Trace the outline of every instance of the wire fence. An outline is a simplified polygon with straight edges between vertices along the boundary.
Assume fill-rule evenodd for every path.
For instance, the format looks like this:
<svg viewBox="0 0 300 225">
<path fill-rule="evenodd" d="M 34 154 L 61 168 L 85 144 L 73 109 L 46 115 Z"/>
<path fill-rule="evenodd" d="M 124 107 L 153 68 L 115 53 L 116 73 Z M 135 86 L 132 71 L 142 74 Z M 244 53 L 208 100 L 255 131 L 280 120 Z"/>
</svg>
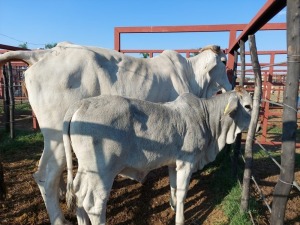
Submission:
<svg viewBox="0 0 300 225">
<path fill-rule="evenodd" d="M 251 180 L 252 180 L 256 189 L 259 194 L 261 200 L 263 201 L 267 208 L 270 213 L 272 212 L 271 206 L 270 205 L 267 200 L 266 196 L 264 195 L 263 190 L 259 187 L 258 183 L 255 178 L 253 174 L 251 176 Z M 256 138 L 252 140 L 256 143 L 266 154 L 279 169 L 281 170 L 283 169 L 279 162 L 274 158 L 269 150 L 267 150 Z M 295 179 L 292 183 L 288 183 L 279 179 L 278 178 L 279 181 L 292 186 L 293 187 L 295 187 L 300 193 L 300 186 L 296 180 Z M 286 106 L 285 104 L 272 101 L 264 99 L 260 100 L 263 101 L 271 103 L 282 107 Z M 248 211 L 252 224 L 255 224 L 253 217 L 250 210 Z M 246 161 L 240 149 L 240 154 L 243 161 L 245 163 Z M 241 187 L 241 183 L 239 181 L 239 183 Z M 299 110 L 296 111 L 299 113 Z"/>
</svg>

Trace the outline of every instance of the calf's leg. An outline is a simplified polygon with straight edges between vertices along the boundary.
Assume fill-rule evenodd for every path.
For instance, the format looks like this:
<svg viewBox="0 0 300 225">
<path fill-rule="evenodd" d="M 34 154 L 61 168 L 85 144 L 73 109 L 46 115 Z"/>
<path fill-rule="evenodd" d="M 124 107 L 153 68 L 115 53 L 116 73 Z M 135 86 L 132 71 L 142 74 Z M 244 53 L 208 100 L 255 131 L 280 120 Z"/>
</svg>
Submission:
<svg viewBox="0 0 300 225">
<path fill-rule="evenodd" d="M 88 215 L 83 206 L 83 202 L 86 195 L 88 186 L 88 182 L 86 178 L 86 173 L 82 172 L 82 171 L 79 167 L 73 183 L 74 185 L 74 190 L 76 194 L 77 198 L 77 208 L 76 213 L 78 225 L 90 225 L 90 221 Z"/>
<path fill-rule="evenodd" d="M 176 167 L 174 166 L 169 166 L 168 168 L 169 174 L 170 190 L 170 198 L 169 202 L 172 209 L 173 210 L 177 209 L 176 208 Z"/>
<path fill-rule="evenodd" d="M 87 192 L 83 202 L 83 206 L 87 213 L 92 225 L 105 225 L 106 221 L 106 207 L 112 186 L 114 178 L 114 176 L 111 177 L 113 178 L 102 178 L 94 174 L 88 179 L 88 183 Z"/>
<path fill-rule="evenodd" d="M 184 203 L 188 189 L 189 184 L 191 175 L 192 173 L 192 168 L 191 163 L 187 162 L 185 162 L 180 161 L 180 162 L 175 164 L 177 164 L 177 175 L 176 184 L 177 182 L 176 197 L 177 201 L 176 208 L 176 215 L 175 219 L 176 225 L 184 225 Z"/>
</svg>

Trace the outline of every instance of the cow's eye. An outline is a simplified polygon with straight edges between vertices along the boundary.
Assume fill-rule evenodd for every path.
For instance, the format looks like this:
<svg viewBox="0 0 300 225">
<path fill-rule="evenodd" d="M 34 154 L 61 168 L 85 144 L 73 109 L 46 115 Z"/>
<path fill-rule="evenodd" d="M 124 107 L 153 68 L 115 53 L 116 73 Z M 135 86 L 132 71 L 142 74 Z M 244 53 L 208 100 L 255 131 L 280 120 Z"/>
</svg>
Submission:
<svg viewBox="0 0 300 225">
<path fill-rule="evenodd" d="M 245 105 L 244 107 L 249 110 L 253 109 L 252 108 L 251 105 Z"/>
</svg>

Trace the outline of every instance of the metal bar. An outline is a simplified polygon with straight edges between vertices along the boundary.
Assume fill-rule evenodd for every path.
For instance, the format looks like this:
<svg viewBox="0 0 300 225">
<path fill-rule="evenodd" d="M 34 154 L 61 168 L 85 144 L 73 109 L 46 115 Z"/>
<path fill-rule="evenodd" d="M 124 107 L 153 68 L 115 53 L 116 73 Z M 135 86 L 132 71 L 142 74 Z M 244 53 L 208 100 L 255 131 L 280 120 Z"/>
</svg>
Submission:
<svg viewBox="0 0 300 225">
<path fill-rule="evenodd" d="M 123 53 L 139 53 L 143 52 L 150 53 L 161 53 L 165 50 L 161 49 L 155 49 L 157 50 L 150 49 L 152 50 L 148 49 L 121 49 L 123 50 L 119 50 Z M 199 52 L 199 49 L 174 49 L 174 51 L 176 51 L 180 53 L 194 52 L 195 53 Z"/>
<path fill-rule="evenodd" d="M 167 33 L 188 32 L 218 32 L 235 30 L 240 31 L 244 29 L 247 25 L 248 24 L 224 24 L 220 25 L 197 25 L 177 26 L 147 26 L 127 27 L 115 27 L 115 32 L 122 33 Z"/>
<path fill-rule="evenodd" d="M 286 6 L 286 0 L 268 0 L 265 4 L 259 11 L 256 15 L 245 28 L 233 44 L 231 45 L 230 46 L 228 51 L 231 53 L 239 48 L 239 44 L 238 44 L 240 40 L 247 41 L 248 39 L 248 35 L 256 33 L 259 30 L 271 19 Z M 276 30 L 284 30 L 286 29 L 286 25 L 280 24 Z"/>
</svg>

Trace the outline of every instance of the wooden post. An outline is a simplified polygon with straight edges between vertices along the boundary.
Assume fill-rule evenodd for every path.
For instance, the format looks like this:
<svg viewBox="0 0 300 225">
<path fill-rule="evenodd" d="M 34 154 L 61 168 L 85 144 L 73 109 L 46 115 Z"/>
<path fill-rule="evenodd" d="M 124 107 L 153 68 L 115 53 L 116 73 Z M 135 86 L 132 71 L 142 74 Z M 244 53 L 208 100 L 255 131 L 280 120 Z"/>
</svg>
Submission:
<svg viewBox="0 0 300 225">
<path fill-rule="evenodd" d="M 241 148 L 242 135 L 243 134 L 239 133 L 236 138 L 234 147 L 233 164 L 235 166 L 231 167 L 233 168 L 232 172 L 234 177 L 238 176 L 237 175 L 237 164 L 238 158 Z M 241 68 L 241 75 L 239 83 L 240 87 L 244 85 L 245 75 L 245 42 L 241 40 L 240 43 L 240 50 Z M 237 63 L 237 58 L 236 60 L 236 65 Z M 236 57 L 236 54 L 235 55 Z M 236 68 L 235 69 L 236 71 Z"/>
<path fill-rule="evenodd" d="M 252 160 L 253 152 L 252 152 L 256 129 L 259 116 L 259 110 L 261 98 L 262 88 L 262 82 L 260 65 L 258 59 L 255 39 L 255 35 L 249 35 L 248 39 L 249 41 L 249 45 L 253 70 L 255 77 L 255 86 L 253 100 L 253 107 L 251 115 L 251 119 L 247 135 L 245 147 L 245 167 L 243 179 L 243 183 L 241 203 L 241 211 L 245 212 L 248 210 L 249 200 L 249 194 L 250 180 L 252 172 Z"/>
<path fill-rule="evenodd" d="M 14 111 L 15 107 L 14 100 L 13 80 L 13 77 L 12 66 L 10 62 L 8 64 L 8 87 L 9 97 L 9 117 L 10 133 L 10 137 L 13 139 L 15 136 L 15 129 L 14 122 L 15 124 L 14 117 Z"/>
<path fill-rule="evenodd" d="M 9 100 L 9 94 L 8 87 L 9 89 L 8 81 L 8 77 L 6 71 L 6 67 L 7 66 L 3 65 L 3 79 L 4 97 L 4 118 L 5 128 L 6 132 L 9 132 Z"/>
<path fill-rule="evenodd" d="M 292 185 L 294 178 L 295 155 L 297 120 L 297 100 L 299 85 L 298 86 L 300 70 L 300 19 L 299 15 L 300 11 L 300 0 L 287 0 L 287 54 L 288 52 L 286 87 L 284 92 L 283 101 L 284 106 L 283 111 L 282 149 L 281 160 L 282 169 L 280 171 L 280 175 L 274 191 L 273 198 L 271 218 L 271 225 L 279 225 L 284 224 L 285 210 L 287 201 Z"/>
<path fill-rule="evenodd" d="M 240 155 L 241 141 L 241 137 L 239 134 L 236 138 L 234 147 L 233 151 L 232 164 L 232 175 L 235 179 L 237 176 L 237 172 L 239 153 Z M 237 77 L 237 73 L 236 71 L 237 69 L 238 55 L 237 51 L 234 51 L 234 65 L 233 69 L 232 84 L 232 89 L 234 89 Z M 228 145 L 227 147 L 228 149 L 230 145 Z"/>
</svg>

